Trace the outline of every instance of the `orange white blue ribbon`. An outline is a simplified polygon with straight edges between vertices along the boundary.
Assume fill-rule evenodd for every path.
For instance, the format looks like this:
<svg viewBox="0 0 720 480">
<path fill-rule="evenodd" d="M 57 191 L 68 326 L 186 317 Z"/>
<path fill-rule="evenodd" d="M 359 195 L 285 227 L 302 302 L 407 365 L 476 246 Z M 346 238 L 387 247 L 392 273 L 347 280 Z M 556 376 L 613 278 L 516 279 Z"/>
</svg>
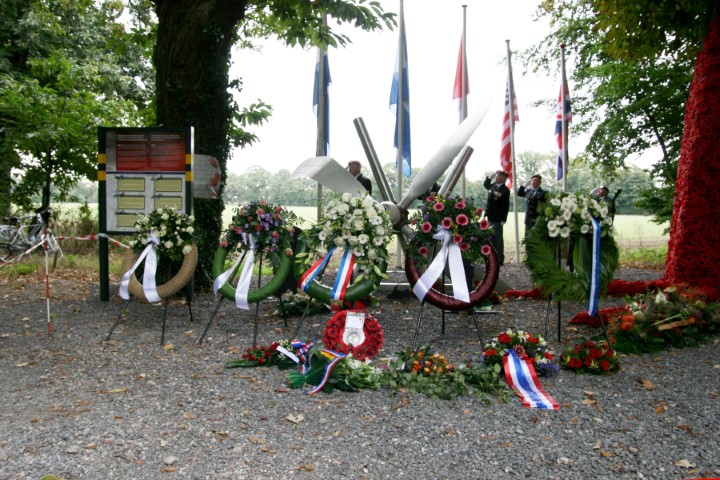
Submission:
<svg viewBox="0 0 720 480">
<path fill-rule="evenodd" d="M 413 291 L 417 298 L 422 301 L 435 282 L 440 276 L 445 268 L 446 261 L 449 266 L 454 298 L 469 303 L 470 301 L 468 287 L 462 262 L 462 255 L 459 246 L 455 243 L 451 241 L 451 232 L 439 226 L 437 233 L 433 237 L 433 239 L 443 241 L 440 250 L 413 288 Z"/>
<path fill-rule="evenodd" d="M 327 263 L 337 247 L 333 246 L 324 257 L 315 262 L 303 275 L 300 280 L 298 284 L 298 288 L 302 291 L 307 292 L 310 286 L 319 273 L 321 272 Z"/>
<path fill-rule="evenodd" d="M 332 300 L 343 301 L 351 278 L 355 262 L 353 252 L 348 248 L 346 248 L 340 263 L 334 285 L 331 291 L 330 296 Z"/>
<path fill-rule="evenodd" d="M 143 291 L 148 302 L 155 303 L 162 301 L 157 292 L 156 283 L 156 273 L 158 261 L 156 246 L 160 243 L 159 237 L 154 230 L 151 230 L 147 245 L 134 264 L 121 278 L 119 295 L 126 300 L 130 299 L 128 290 L 130 278 L 142 262 L 145 261 L 143 276 Z"/>
<path fill-rule="evenodd" d="M 601 227 L 598 221 L 593 217 L 591 217 L 592 227 L 593 225 L 592 242 L 592 264 L 590 290 L 588 310 L 588 315 L 592 318 L 597 314 L 599 299 L 600 277 L 600 247 Z"/>
<path fill-rule="evenodd" d="M 528 408 L 551 409 L 559 409 L 557 402 L 543 390 L 541 386 L 532 363 L 526 359 L 522 361 L 514 350 L 508 349 L 507 354 L 503 356 L 503 366 L 506 380 L 515 393 L 519 396 L 524 406 Z"/>
<path fill-rule="evenodd" d="M 307 392 L 310 396 L 322 390 L 326 384 L 329 379 L 336 364 L 346 357 L 346 355 L 341 353 L 326 349 L 322 349 L 320 353 L 327 357 L 332 359 L 330 363 L 326 365 L 323 376 L 318 385 L 308 392 Z"/>
</svg>

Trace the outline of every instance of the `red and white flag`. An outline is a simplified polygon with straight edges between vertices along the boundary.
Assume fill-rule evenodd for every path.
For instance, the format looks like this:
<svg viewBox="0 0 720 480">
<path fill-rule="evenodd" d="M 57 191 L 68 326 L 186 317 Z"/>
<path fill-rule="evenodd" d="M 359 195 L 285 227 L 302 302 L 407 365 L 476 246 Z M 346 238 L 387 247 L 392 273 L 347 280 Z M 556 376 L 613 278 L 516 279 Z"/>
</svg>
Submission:
<svg viewBox="0 0 720 480">
<path fill-rule="evenodd" d="M 463 112 L 463 105 L 467 100 L 467 94 L 469 94 L 469 76 L 467 66 L 463 67 L 465 63 L 466 53 L 465 55 L 463 40 L 461 39 L 453 91 L 453 100 L 456 100 L 458 104 L 459 118 L 459 124 L 463 121 L 467 112 Z M 463 79 L 463 70 L 464 72 L 464 82 Z"/>
<path fill-rule="evenodd" d="M 503 128 L 501 142 L 500 163 L 503 170 L 508 173 L 508 180 L 511 184 L 513 179 L 512 174 L 512 167 L 511 122 L 513 126 L 515 122 L 519 121 L 517 102 L 514 90 L 510 94 L 512 77 L 509 77 L 506 86 L 503 122 Z M 510 115 L 510 101 L 512 95 L 512 106 L 513 116 Z"/>
</svg>

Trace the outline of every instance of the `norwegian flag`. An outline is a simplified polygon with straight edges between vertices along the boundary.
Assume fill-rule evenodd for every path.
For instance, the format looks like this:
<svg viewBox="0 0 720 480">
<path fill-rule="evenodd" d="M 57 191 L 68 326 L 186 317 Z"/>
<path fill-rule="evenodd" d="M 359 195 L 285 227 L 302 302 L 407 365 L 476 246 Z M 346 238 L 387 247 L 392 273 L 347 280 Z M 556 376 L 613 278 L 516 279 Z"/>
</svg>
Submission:
<svg viewBox="0 0 720 480">
<path fill-rule="evenodd" d="M 503 123 L 503 130 L 501 140 L 501 145 L 500 160 L 501 168 L 508 173 L 508 182 L 512 183 L 511 134 L 511 121 L 513 125 L 519 121 L 517 102 L 514 89 L 512 93 L 513 114 L 511 119 L 510 110 L 510 93 L 512 77 L 509 77 L 506 86 Z"/>
<path fill-rule="evenodd" d="M 565 90 L 565 104 L 563 110 L 562 93 L 562 85 L 558 97 L 558 103 L 556 116 L 555 135 L 558 147 L 557 166 L 557 175 L 556 177 L 558 181 L 562 179 L 565 173 L 563 168 L 564 150 L 562 124 L 563 113 L 564 111 L 567 127 L 571 124 L 572 120 L 571 105 L 570 100 L 569 89 L 566 82 L 563 82 Z"/>
</svg>

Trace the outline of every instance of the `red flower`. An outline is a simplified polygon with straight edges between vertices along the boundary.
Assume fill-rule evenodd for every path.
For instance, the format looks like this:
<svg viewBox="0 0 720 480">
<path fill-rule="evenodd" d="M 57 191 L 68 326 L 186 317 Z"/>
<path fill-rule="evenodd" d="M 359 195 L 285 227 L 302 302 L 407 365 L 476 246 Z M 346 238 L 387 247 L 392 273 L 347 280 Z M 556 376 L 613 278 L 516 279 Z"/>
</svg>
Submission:
<svg viewBox="0 0 720 480">
<path fill-rule="evenodd" d="M 424 233 L 428 233 L 432 231 L 432 225 L 428 222 L 423 222 L 421 226 L 421 228 Z"/>
<path fill-rule="evenodd" d="M 568 366 L 573 369 L 578 369 L 582 367 L 582 363 L 579 359 L 575 358 L 571 358 L 568 362 Z"/>
<path fill-rule="evenodd" d="M 479 223 L 481 230 L 487 230 L 489 226 L 489 223 L 487 219 L 483 218 Z"/>
<path fill-rule="evenodd" d="M 512 338 L 506 333 L 501 333 L 498 337 L 498 341 L 502 343 L 510 343 L 512 342 Z"/>
<path fill-rule="evenodd" d="M 481 247 L 481 253 L 486 256 L 489 256 L 491 252 L 491 248 L 490 246 L 486 244 Z"/>
<path fill-rule="evenodd" d="M 428 248 L 424 246 L 422 246 L 418 248 L 418 253 L 423 256 L 426 256 L 428 253 Z"/>
<path fill-rule="evenodd" d="M 444 209 L 444 204 L 439 202 L 438 202 L 433 205 L 433 209 L 438 212 L 443 211 Z"/>
<path fill-rule="evenodd" d="M 469 249 L 469 244 L 467 243 L 461 243 L 460 247 L 461 251 L 465 251 L 465 250 Z"/>
<path fill-rule="evenodd" d="M 441 226 L 446 229 L 450 229 L 452 226 L 452 219 L 448 217 L 445 217 L 442 221 Z"/>
<path fill-rule="evenodd" d="M 534 344 L 538 344 L 539 343 L 539 339 L 535 337 L 531 336 L 530 336 L 526 338 L 527 341 Z"/>
<path fill-rule="evenodd" d="M 469 222 L 469 221 L 468 217 L 464 214 L 460 214 L 456 216 L 456 221 L 458 225 L 462 226 L 466 226 Z"/>
<path fill-rule="evenodd" d="M 484 211 L 483 208 L 479 207 L 477 208 L 476 209 L 476 213 L 479 217 L 480 216 L 482 215 Z"/>
<path fill-rule="evenodd" d="M 263 357 L 261 357 L 257 359 L 258 364 L 261 365 L 265 364 L 266 363 L 266 359 Z"/>
<path fill-rule="evenodd" d="M 467 208 L 465 202 L 461 200 L 455 204 L 455 208 L 456 208 L 460 210 Z"/>
<path fill-rule="evenodd" d="M 599 363 L 600 368 L 604 371 L 608 371 L 610 368 L 610 363 L 606 360 L 601 360 Z"/>
<path fill-rule="evenodd" d="M 549 360 L 551 361 L 553 360 L 553 356 L 552 354 L 548 352 L 544 352 L 544 357 Z"/>
<path fill-rule="evenodd" d="M 458 244 L 462 243 L 463 239 L 462 235 L 458 234 L 455 234 L 453 237 L 453 242 L 457 244 Z"/>
<path fill-rule="evenodd" d="M 431 195 L 430 197 L 429 195 L 426 199 L 427 202 L 433 202 L 435 198 L 435 197 Z"/>
<path fill-rule="evenodd" d="M 489 357 L 497 354 L 498 353 L 496 349 L 491 349 L 484 352 L 485 357 Z"/>
</svg>

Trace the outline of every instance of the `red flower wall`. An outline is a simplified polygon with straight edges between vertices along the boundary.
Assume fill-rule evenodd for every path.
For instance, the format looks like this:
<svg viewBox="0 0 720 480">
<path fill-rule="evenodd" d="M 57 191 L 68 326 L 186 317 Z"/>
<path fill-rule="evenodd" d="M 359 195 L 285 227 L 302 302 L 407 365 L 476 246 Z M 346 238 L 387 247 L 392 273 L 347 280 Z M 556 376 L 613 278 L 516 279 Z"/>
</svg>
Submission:
<svg viewBox="0 0 720 480">
<path fill-rule="evenodd" d="M 720 300 L 720 221 L 718 213 L 720 206 L 720 14 L 712 22 L 702 50 L 698 55 L 685 113 L 684 128 L 679 165 L 664 280 L 671 284 L 687 283 L 704 291 L 710 300 Z"/>
</svg>

